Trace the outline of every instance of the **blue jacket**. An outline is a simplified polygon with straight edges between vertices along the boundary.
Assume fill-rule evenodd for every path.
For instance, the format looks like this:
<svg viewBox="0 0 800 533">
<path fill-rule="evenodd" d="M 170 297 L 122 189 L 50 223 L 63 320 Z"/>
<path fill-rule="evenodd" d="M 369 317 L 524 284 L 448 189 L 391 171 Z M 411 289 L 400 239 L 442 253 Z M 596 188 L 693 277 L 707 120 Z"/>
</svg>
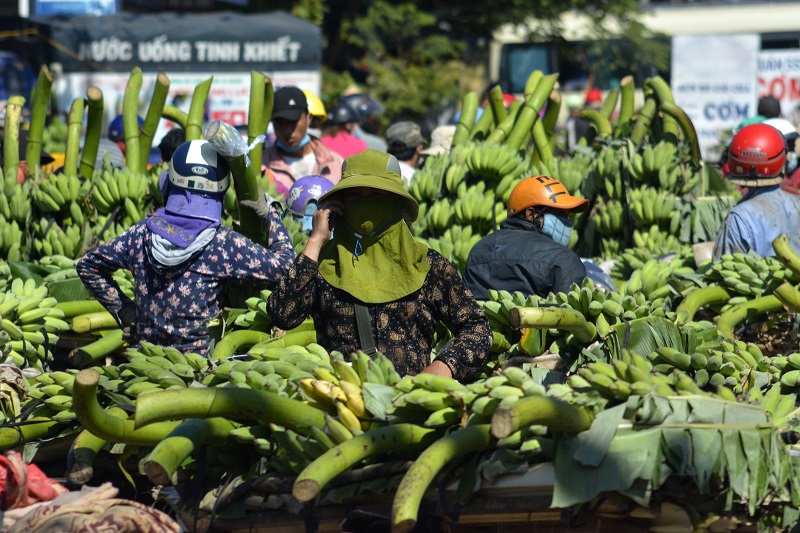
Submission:
<svg viewBox="0 0 800 533">
<path fill-rule="evenodd" d="M 504 221 L 498 230 L 480 240 L 472 249 L 468 257 L 464 278 L 466 284 L 476 299 L 488 299 L 488 289 L 505 290 L 510 292 L 519 291 L 527 295 L 535 294 L 545 296 L 551 292 L 567 292 L 572 283 L 580 284 L 586 275 L 586 269 L 579 256 L 568 248 L 557 243 L 540 232 L 533 223 L 520 218 L 514 217 Z"/>
<path fill-rule="evenodd" d="M 782 190 L 779 185 L 769 187 L 754 188 L 731 210 L 721 226 L 715 243 L 713 255 L 716 260 L 723 255 L 738 252 L 746 253 L 751 250 L 761 256 L 766 257 L 775 255 L 771 242 L 782 233 L 787 234 L 791 247 L 800 253 L 800 196 Z"/>
</svg>

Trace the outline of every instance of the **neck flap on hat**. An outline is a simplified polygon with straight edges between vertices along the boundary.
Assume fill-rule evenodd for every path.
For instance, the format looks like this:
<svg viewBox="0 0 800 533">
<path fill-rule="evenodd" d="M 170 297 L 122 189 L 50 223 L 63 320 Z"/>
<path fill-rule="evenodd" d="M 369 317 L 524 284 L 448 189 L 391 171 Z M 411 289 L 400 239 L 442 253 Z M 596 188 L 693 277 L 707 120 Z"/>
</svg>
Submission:
<svg viewBox="0 0 800 533">
<path fill-rule="evenodd" d="M 407 296 L 421 289 L 431 265 L 425 260 L 429 247 L 415 240 L 404 220 L 391 209 L 378 205 L 384 213 L 382 220 L 368 220 L 368 215 L 359 209 L 361 201 L 357 205 L 348 206 L 354 213 L 361 212 L 360 216 L 347 216 L 342 224 L 337 224 L 333 237 L 323 248 L 320 254 L 319 272 L 328 283 L 350 294 L 362 302 L 373 304 L 390 302 Z M 382 203 L 368 198 L 373 205 Z M 368 228 L 371 233 L 360 233 Z"/>
</svg>

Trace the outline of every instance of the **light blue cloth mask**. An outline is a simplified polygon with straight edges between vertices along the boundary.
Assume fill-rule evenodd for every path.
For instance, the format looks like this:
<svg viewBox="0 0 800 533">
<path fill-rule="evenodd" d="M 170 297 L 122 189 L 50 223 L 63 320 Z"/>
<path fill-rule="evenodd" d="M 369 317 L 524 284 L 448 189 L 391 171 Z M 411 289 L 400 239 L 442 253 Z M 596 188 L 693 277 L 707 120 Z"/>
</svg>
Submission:
<svg viewBox="0 0 800 533">
<path fill-rule="evenodd" d="M 569 218 L 546 213 L 543 217 L 542 233 L 550 238 L 557 243 L 566 246 L 568 245 L 571 237 L 572 229 L 572 222 Z"/>
<path fill-rule="evenodd" d="M 281 141 L 276 141 L 277 146 L 282 150 L 287 151 L 285 152 L 293 153 L 297 152 L 303 148 L 307 144 L 310 142 L 310 137 L 307 133 L 295 148 L 286 147 Z"/>
</svg>

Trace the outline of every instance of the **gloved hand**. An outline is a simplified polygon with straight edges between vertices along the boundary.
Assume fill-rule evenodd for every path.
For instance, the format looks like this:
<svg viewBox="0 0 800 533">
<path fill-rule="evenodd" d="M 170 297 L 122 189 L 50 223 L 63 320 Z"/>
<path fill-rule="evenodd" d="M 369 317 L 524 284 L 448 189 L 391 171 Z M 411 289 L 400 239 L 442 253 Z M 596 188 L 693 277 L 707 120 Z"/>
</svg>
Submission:
<svg viewBox="0 0 800 533">
<path fill-rule="evenodd" d="M 239 202 L 241 205 L 253 210 L 259 217 L 267 221 L 269 217 L 269 211 L 270 205 L 279 201 L 271 197 L 262 191 L 259 190 L 258 200 L 243 200 Z"/>
<path fill-rule="evenodd" d="M 135 342 L 135 336 L 138 320 L 137 309 L 132 305 L 128 305 L 122 307 L 116 314 L 115 318 L 123 332 L 123 340 L 130 345 Z"/>
</svg>

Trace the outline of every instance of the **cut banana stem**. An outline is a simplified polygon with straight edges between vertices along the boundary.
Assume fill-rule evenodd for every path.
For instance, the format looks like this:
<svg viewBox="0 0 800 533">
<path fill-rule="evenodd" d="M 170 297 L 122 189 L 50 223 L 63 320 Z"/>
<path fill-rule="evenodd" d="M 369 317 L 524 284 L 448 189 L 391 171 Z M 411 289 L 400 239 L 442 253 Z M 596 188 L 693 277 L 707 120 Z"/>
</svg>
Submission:
<svg viewBox="0 0 800 533">
<path fill-rule="evenodd" d="M 263 423 L 274 423 L 305 434 L 311 426 L 322 427 L 325 422 L 325 413 L 304 403 L 269 392 L 242 388 L 188 388 L 177 390 L 168 390 L 150 393 L 138 398 L 135 420 L 136 427 L 140 428 L 165 420 L 180 420 L 188 418 L 204 418 L 219 417 L 243 420 L 257 420 Z"/>
<path fill-rule="evenodd" d="M 606 97 L 601 106 L 600 111 L 609 121 L 617 106 L 617 102 L 619 98 L 620 92 L 620 88 L 614 88 L 607 93 Z"/>
<path fill-rule="evenodd" d="M 140 153 L 140 165 L 142 170 L 146 170 L 148 163 L 150 150 L 152 146 L 152 142 L 162 115 L 168 94 L 170 83 L 169 77 L 163 72 L 158 72 L 156 77 L 155 84 L 148 109 L 141 132 L 139 135 Z"/>
<path fill-rule="evenodd" d="M 495 85 L 490 91 L 488 97 L 488 105 L 491 109 L 494 122 L 494 125 L 497 126 L 503 122 L 507 118 L 508 114 L 506 111 L 503 99 L 503 93 L 501 88 L 499 85 Z"/>
<path fill-rule="evenodd" d="M 692 320 L 699 309 L 710 304 L 721 304 L 727 302 L 730 298 L 730 294 L 722 287 L 718 285 L 709 285 L 709 286 L 697 289 L 689 293 L 679 305 L 676 309 L 676 318 L 678 323 L 684 324 Z"/>
<path fill-rule="evenodd" d="M 105 310 L 102 304 L 97 300 L 78 300 L 72 301 L 60 302 L 55 305 L 55 308 L 61 310 L 64 314 L 64 320 L 69 319 L 84 314 L 101 312 Z"/>
<path fill-rule="evenodd" d="M 632 119 L 634 113 L 635 89 L 635 81 L 633 76 L 627 75 L 620 81 L 620 111 L 617 119 L 617 123 L 621 128 L 625 128 Z"/>
<path fill-rule="evenodd" d="M 462 428 L 438 440 L 422 452 L 412 464 L 399 485 L 392 506 L 392 532 L 397 533 L 403 533 L 412 531 L 417 522 L 420 504 L 426 491 L 437 474 L 450 462 L 467 454 L 484 450 L 490 447 L 492 440 L 489 423 Z"/>
<path fill-rule="evenodd" d="M 78 485 L 82 485 L 90 481 L 93 476 L 93 463 L 96 456 L 108 442 L 108 441 L 95 435 L 86 428 L 75 439 L 70 447 L 67 459 L 67 465 L 66 478 L 72 483 Z M 111 416 L 122 419 L 128 419 L 128 413 L 120 407 L 112 407 L 107 409 L 107 413 Z"/>
<path fill-rule="evenodd" d="M 612 133 L 612 128 L 608 118 L 603 115 L 599 110 L 585 109 L 580 112 L 580 117 L 590 122 L 596 133 L 596 137 L 601 139 L 609 137 Z"/>
<path fill-rule="evenodd" d="M 758 297 L 741 304 L 735 305 L 728 310 L 719 315 L 717 321 L 717 329 L 722 336 L 730 339 L 734 339 L 734 330 L 738 324 L 747 319 L 752 319 L 765 313 L 776 311 L 783 309 L 783 304 L 777 296 L 771 294 L 766 296 Z"/>
<path fill-rule="evenodd" d="M 800 311 L 800 291 L 788 282 L 785 282 L 777 287 L 773 292 L 778 299 L 786 306 L 795 311 Z"/>
<path fill-rule="evenodd" d="M 776 257 L 784 266 L 792 271 L 795 275 L 800 276 L 800 255 L 792 249 L 786 234 L 781 234 L 773 240 L 772 244 L 773 248 L 776 253 Z"/>
<path fill-rule="evenodd" d="M 64 163 L 63 167 L 65 176 L 78 176 L 78 163 L 83 125 L 83 119 L 86 102 L 84 98 L 76 98 L 72 103 L 68 119 L 67 139 Z"/>
<path fill-rule="evenodd" d="M 171 485 L 175 473 L 183 462 L 196 450 L 208 443 L 223 444 L 227 439 L 229 433 L 237 427 L 234 423 L 223 418 L 213 418 L 203 419 L 191 418 L 182 421 L 172 432 L 151 451 L 144 465 L 144 471 L 150 481 L 157 485 Z"/>
<path fill-rule="evenodd" d="M 3 137 L 4 164 L 3 162 L 4 190 L 5 196 L 9 198 L 13 197 L 16 189 L 18 188 L 17 177 L 19 162 L 19 127 L 23 107 L 26 101 L 24 97 L 20 96 L 10 96 L 5 109 L 6 114 Z"/>
<path fill-rule="evenodd" d="M 70 362 L 77 368 L 83 368 L 95 365 L 102 365 L 105 357 L 114 353 L 122 348 L 125 344 L 122 330 L 117 329 L 92 342 L 75 349 L 69 355 Z"/>
<path fill-rule="evenodd" d="M 640 109 L 638 117 L 633 126 L 630 136 L 630 140 L 636 145 L 640 145 L 644 141 L 645 137 L 650 131 L 650 127 L 657 111 L 657 104 L 655 100 L 651 98 L 647 98 L 642 108 Z"/>
<path fill-rule="evenodd" d="M 170 121 L 174 122 L 180 126 L 185 129 L 188 122 L 188 114 L 184 111 L 176 107 L 168 105 L 165 105 L 162 114 L 162 118 L 166 119 Z"/>
<path fill-rule="evenodd" d="M 141 173 L 145 170 L 142 164 L 140 144 L 139 139 L 138 107 L 141 85 L 142 87 L 142 72 L 139 67 L 135 67 L 132 72 L 129 78 L 123 98 L 123 108 L 122 112 L 123 120 L 123 130 L 126 149 L 126 165 L 129 170 L 135 173 Z"/>
<path fill-rule="evenodd" d="M 661 108 L 664 113 L 674 119 L 680 127 L 683 133 L 684 140 L 689 144 L 692 160 L 699 165 L 702 161 L 699 144 L 698 137 L 692 121 L 683 109 L 673 102 L 661 102 Z"/>
<path fill-rule="evenodd" d="M 530 396 L 521 398 L 509 407 L 499 408 L 493 413 L 491 421 L 492 435 L 497 438 L 505 438 L 521 428 L 533 425 L 547 426 L 551 431 L 565 433 L 578 433 L 589 428 L 592 422 L 592 416 L 587 410 L 550 397 Z"/>
<path fill-rule="evenodd" d="M 194 90 L 188 114 L 188 120 L 186 126 L 186 141 L 203 139 L 202 128 L 203 120 L 205 113 L 208 97 L 213 80 L 213 77 L 198 84 Z"/>
<path fill-rule="evenodd" d="M 103 108 L 103 93 L 99 88 L 92 86 L 87 89 L 87 123 L 83 150 L 81 154 L 80 169 L 80 175 L 87 179 L 91 179 L 93 174 L 99 149 L 99 144 L 102 134 Z"/>
<path fill-rule="evenodd" d="M 31 175 L 35 175 L 34 169 L 39 166 L 40 158 L 43 142 L 43 134 L 48 105 L 50 100 L 53 77 L 46 65 L 42 65 L 40 69 L 35 88 L 32 96 L 31 115 L 26 152 L 26 160 L 31 171 Z"/>
<path fill-rule="evenodd" d="M 0 451 L 8 450 L 22 445 L 30 441 L 55 437 L 64 429 L 61 423 L 48 417 L 34 417 L 26 420 L 24 424 L 13 426 L 0 427 Z"/>
<path fill-rule="evenodd" d="M 244 353 L 245 349 L 270 339 L 270 334 L 255 330 L 238 330 L 226 334 L 215 346 L 210 358 L 213 360 L 225 359 L 240 353 Z"/>
<path fill-rule="evenodd" d="M 94 369 L 85 369 L 78 373 L 75 378 L 73 388 L 73 409 L 83 427 L 102 439 L 112 442 L 119 442 L 137 446 L 154 446 L 164 439 L 180 423 L 172 421 L 152 424 L 140 429 L 135 429 L 133 421 L 116 417 L 104 410 L 98 402 L 97 397 L 97 388 L 100 378 L 100 373 Z"/>
<path fill-rule="evenodd" d="M 87 333 L 95 330 L 119 327 L 112 314 L 104 309 L 103 311 L 92 312 L 74 316 L 72 320 L 72 330 L 78 333 Z"/>
<path fill-rule="evenodd" d="M 592 342 L 595 338 L 597 333 L 594 324 L 587 321 L 581 312 L 573 309 L 556 308 L 514 307 L 509 312 L 509 321 L 513 328 L 530 328 L 549 329 L 554 328 L 568 331 L 574 334 L 577 339 L 582 342 Z"/>
<path fill-rule="evenodd" d="M 292 493 L 301 502 L 313 500 L 332 479 L 365 460 L 377 455 L 389 452 L 397 453 L 412 452 L 425 448 L 431 444 L 438 434 L 434 429 L 421 427 L 413 424 L 400 423 L 366 432 L 350 439 L 334 447 L 309 464 L 298 476 L 293 486 Z"/>
<path fill-rule="evenodd" d="M 462 97 L 461 113 L 452 141 L 451 147 L 455 147 L 469 141 L 470 133 L 475 123 L 475 118 L 477 114 L 477 110 L 479 105 L 478 96 L 475 91 L 469 91 Z"/>
<path fill-rule="evenodd" d="M 653 93 L 658 101 L 659 106 L 663 109 L 665 103 L 674 104 L 674 99 L 669 86 L 663 78 L 657 75 L 645 80 L 645 87 L 651 89 Z M 665 140 L 674 144 L 680 139 L 681 127 L 675 117 L 670 114 L 665 114 L 662 118 L 662 135 Z"/>
<path fill-rule="evenodd" d="M 275 95 L 268 95 L 267 93 L 272 90 L 272 86 L 271 79 L 262 73 L 252 69 L 250 76 L 250 89 L 248 119 L 248 144 L 252 143 L 257 136 L 264 133 L 271 117 L 271 105 L 269 111 L 269 116 L 264 116 L 265 105 L 267 101 L 267 96 L 270 96 L 270 103 Z M 258 144 L 249 154 L 253 166 L 260 169 L 262 162 L 262 146 Z"/>
</svg>

